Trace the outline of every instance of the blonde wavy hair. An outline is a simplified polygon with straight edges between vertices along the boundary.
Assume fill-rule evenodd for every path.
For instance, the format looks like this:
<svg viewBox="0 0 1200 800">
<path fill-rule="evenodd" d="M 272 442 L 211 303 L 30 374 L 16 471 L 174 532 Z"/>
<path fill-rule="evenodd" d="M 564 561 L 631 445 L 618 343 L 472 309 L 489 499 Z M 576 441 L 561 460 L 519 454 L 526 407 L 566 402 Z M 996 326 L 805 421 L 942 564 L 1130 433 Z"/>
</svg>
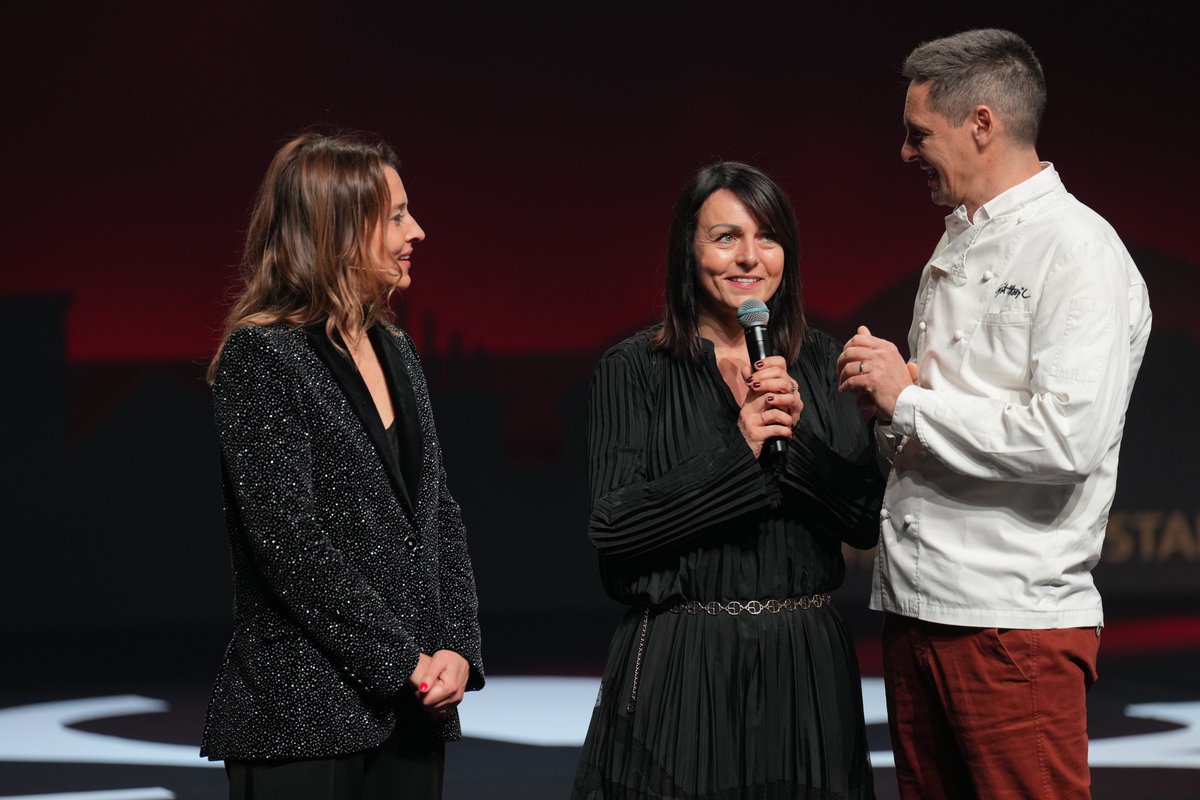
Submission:
<svg viewBox="0 0 1200 800">
<path fill-rule="evenodd" d="M 304 327 L 325 320 L 326 334 L 332 339 L 336 329 L 345 341 L 389 316 L 388 287 L 375 268 L 387 263 L 375 236 L 391 205 L 384 168 L 400 169 L 397 157 L 386 143 L 358 134 L 330 134 L 304 133 L 285 144 L 272 159 L 252 210 L 241 263 L 243 287 L 225 321 L 220 345 L 209 366 L 206 379 L 213 383 L 225 341 L 232 332 L 243 326 L 281 324 Z"/>
</svg>

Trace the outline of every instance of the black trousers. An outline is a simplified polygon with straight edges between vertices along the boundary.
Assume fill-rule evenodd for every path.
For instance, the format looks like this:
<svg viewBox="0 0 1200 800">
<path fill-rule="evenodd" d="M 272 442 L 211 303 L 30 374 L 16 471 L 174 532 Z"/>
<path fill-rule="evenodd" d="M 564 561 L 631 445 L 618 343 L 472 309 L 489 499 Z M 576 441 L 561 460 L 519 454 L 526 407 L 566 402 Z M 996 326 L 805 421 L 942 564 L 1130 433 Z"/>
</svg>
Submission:
<svg viewBox="0 0 1200 800">
<path fill-rule="evenodd" d="M 371 750 L 328 758 L 286 761 L 226 760 L 225 767 L 229 779 L 231 800 L 441 800 L 444 764 L 444 743 L 434 738 L 429 724 L 421 711 L 414 709 L 414 713 L 401 713 L 395 732 L 382 744 Z"/>
</svg>

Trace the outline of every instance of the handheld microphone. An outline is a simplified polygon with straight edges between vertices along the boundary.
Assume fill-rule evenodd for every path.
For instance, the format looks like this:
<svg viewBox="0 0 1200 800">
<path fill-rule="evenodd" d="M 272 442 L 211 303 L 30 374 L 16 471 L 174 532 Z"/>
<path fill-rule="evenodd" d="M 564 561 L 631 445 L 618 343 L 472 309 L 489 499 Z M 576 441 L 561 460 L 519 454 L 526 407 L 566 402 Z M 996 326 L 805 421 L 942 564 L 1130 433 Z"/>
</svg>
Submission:
<svg viewBox="0 0 1200 800">
<path fill-rule="evenodd" d="M 742 302 L 738 309 L 738 319 L 744 330 L 748 354 L 752 364 L 774 354 L 768 335 L 769 309 L 763 301 L 751 298 Z M 786 441 L 780 438 L 773 438 L 764 443 L 765 449 L 775 455 L 782 455 L 785 449 Z"/>
</svg>

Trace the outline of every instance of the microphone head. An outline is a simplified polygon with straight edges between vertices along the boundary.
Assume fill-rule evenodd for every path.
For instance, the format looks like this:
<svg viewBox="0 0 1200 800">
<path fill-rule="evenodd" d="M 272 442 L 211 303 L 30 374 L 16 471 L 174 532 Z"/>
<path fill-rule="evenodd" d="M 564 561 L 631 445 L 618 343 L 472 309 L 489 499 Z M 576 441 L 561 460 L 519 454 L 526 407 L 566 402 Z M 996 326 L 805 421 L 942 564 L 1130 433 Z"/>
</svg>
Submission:
<svg viewBox="0 0 1200 800">
<path fill-rule="evenodd" d="M 754 298 L 743 301 L 738 307 L 738 319 L 743 328 L 766 326 L 769 321 L 769 309 L 763 301 Z"/>
</svg>

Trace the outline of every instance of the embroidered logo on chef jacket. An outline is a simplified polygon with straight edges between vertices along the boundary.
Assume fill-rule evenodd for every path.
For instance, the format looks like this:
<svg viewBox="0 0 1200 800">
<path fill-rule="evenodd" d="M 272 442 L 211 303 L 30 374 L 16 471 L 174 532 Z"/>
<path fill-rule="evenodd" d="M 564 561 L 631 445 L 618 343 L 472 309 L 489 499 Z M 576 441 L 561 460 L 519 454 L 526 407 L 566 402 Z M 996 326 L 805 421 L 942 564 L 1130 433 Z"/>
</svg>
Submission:
<svg viewBox="0 0 1200 800">
<path fill-rule="evenodd" d="M 1012 297 L 1030 300 L 1031 296 L 1027 287 L 1010 284 L 1006 282 L 999 287 L 995 292 L 995 296 L 999 296 L 1002 294 Z"/>
</svg>

